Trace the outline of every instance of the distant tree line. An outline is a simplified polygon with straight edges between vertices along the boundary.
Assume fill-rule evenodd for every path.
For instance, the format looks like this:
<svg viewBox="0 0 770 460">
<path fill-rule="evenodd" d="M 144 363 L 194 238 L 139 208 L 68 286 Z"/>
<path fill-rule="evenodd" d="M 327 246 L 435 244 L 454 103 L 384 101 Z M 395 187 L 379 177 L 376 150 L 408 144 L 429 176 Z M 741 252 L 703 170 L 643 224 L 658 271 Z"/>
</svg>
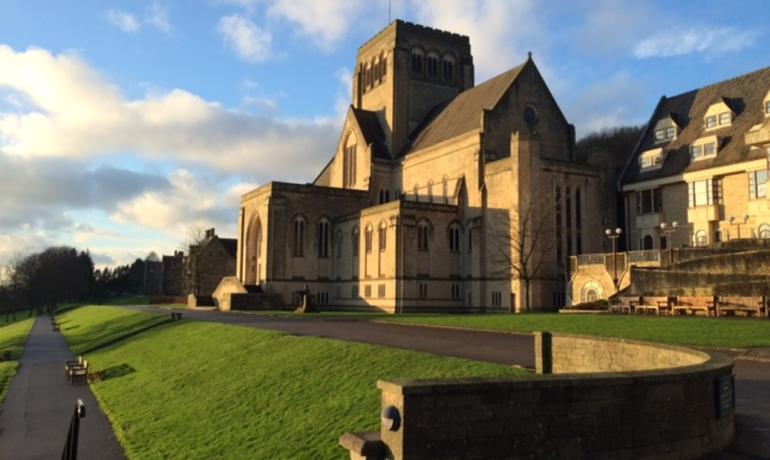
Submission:
<svg viewBox="0 0 770 460">
<path fill-rule="evenodd" d="M 139 259 L 129 265 L 124 265 L 111 268 L 95 269 L 92 257 L 88 251 L 79 251 L 73 247 L 62 246 L 48 248 L 41 252 L 23 256 L 17 256 L 4 270 L 0 279 L 0 312 L 7 312 L 30 309 L 40 313 L 51 311 L 61 304 L 89 300 L 103 300 L 109 297 L 142 293 L 144 284 L 145 268 L 145 260 Z"/>
</svg>

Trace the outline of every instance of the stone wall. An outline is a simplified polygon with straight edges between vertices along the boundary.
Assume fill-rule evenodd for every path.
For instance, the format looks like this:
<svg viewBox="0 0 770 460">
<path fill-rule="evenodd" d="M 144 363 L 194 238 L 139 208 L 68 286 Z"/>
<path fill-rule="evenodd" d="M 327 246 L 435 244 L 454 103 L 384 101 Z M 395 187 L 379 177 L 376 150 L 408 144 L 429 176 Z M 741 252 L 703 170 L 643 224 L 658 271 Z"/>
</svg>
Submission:
<svg viewBox="0 0 770 460">
<path fill-rule="evenodd" d="M 722 356 L 679 348 L 619 340 L 553 335 L 553 369 L 617 369 L 625 372 L 556 374 L 502 379 L 450 381 L 379 381 L 378 386 L 382 391 L 383 423 L 379 435 L 368 433 L 347 433 L 340 442 L 351 451 L 351 458 L 386 458 L 401 459 L 424 458 L 526 459 L 559 458 L 569 459 L 664 458 L 689 459 L 720 451 L 734 438 L 733 360 Z M 596 349 L 598 366 L 564 353 L 565 346 L 578 355 L 588 356 Z M 657 369 L 639 371 L 644 362 Z"/>
</svg>

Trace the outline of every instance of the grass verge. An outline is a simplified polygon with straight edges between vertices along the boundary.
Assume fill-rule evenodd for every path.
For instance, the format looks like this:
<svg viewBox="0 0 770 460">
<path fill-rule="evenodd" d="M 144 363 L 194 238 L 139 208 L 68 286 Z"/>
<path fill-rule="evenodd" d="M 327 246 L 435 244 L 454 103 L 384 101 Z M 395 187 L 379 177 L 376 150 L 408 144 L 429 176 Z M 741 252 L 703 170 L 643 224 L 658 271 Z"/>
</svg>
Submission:
<svg viewBox="0 0 770 460">
<path fill-rule="evenodd" d="M 0 362 L 0 405 L 4 401 L 9 383 L 11 379 L 15 374 L 18 367 L 18 361 L 21 355 L 28 336 L 34 322 L 34 318 L 25 319 L 15 322 L 6 322 L 4 317 L 0 321 L 0 354 L 6 351 L 11 351 L 11 361 Z"/>
<path fill-rule="evenodd" d="M 336 443 L 340 435 L 347 431 L 375 430 L 379 424 L 380 393 L 375 382 L 381 378 L 452 378 L 521 375 L 523 371 L 496 365 L 394 349 L 309 337 L 299 337 L 247 328 L 184 320 L 160 326 L 89 354 L 96 377 L 91 386 L 130 458 L 240 458 L 309 459 L 346 458 L 349 454 Z M 73 331 L 83 332 L 97 314 L 104 323 L 111 321 L 104 307 L 85 307 L 67 314 L 68 324 L 85 326 L 63 331 L 69 337 Z M 112 309 L 114 315 L 121 316 L 122 310 Z"/>
<path fill-rule="evenodd" d="M 103 347 L 169 321 L 169 316 L 151 314 L 124 309 L 105 306 L 86 306 L 68 312 L 60 316 L 61 331 L 66 337 L 73 353 L 80 354 Z"/>
<path fill-rule="evenodd" d="M 618 315 L 575 315 L 555 314 L 526 314 L 508 315 L 502 314 L 480 315 L 408 315 L 387 317 L 378 320 L 394 323 L 467 328 L 492 331 L 517 332 L 547 331 L 623 338 L 692 346 L 723 348 L 743 348 L 770 347 L 770 321 L 756 319 L 688 317 L 661 317 Z"/>
</svg>

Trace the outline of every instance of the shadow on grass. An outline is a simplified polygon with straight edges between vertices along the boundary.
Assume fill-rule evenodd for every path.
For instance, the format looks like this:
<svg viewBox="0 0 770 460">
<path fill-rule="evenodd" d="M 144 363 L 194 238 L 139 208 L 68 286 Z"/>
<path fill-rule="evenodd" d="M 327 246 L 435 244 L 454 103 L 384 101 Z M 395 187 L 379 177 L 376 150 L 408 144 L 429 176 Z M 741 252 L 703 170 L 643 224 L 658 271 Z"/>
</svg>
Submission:
<svg viewBox="0 0 770 460">
<path fill-rule="evenodd" d="M 126 363 L 113 366 L 94 373 L 90 377 L 92 381 L 104 381 L 125 376 L 133 373 L 137 371 L 133 367 Z"/>
<path fill-rule="evenodd" d="M 131 330 L 131 331 L 121 335 L 119 335 L 105 342 L 99 343 L 92 347 L 81 351 L 80 354 L 86 354 L 108 347 L 124 340 L 158 327 L 164 325 L 175 322 L 169 318 L 164 321 L 156 322 L 154 321 L 146 326 Z"/>
</svg>

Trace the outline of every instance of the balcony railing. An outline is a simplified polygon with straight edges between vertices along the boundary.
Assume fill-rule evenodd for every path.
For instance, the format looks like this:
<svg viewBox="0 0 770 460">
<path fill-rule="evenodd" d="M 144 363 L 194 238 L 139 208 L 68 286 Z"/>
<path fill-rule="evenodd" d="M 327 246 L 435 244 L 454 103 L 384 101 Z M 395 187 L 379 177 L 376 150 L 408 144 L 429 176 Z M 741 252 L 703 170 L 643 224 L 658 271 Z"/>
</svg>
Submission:
<svg viewBox="0 0 770 460">
<path fill-rule="evenodd" d="M 628 251 L 628 259 L 629 263 L 640 262 L 660 262 L 660 250 L 642 250 L 640 251 Z"/>
</svg>

